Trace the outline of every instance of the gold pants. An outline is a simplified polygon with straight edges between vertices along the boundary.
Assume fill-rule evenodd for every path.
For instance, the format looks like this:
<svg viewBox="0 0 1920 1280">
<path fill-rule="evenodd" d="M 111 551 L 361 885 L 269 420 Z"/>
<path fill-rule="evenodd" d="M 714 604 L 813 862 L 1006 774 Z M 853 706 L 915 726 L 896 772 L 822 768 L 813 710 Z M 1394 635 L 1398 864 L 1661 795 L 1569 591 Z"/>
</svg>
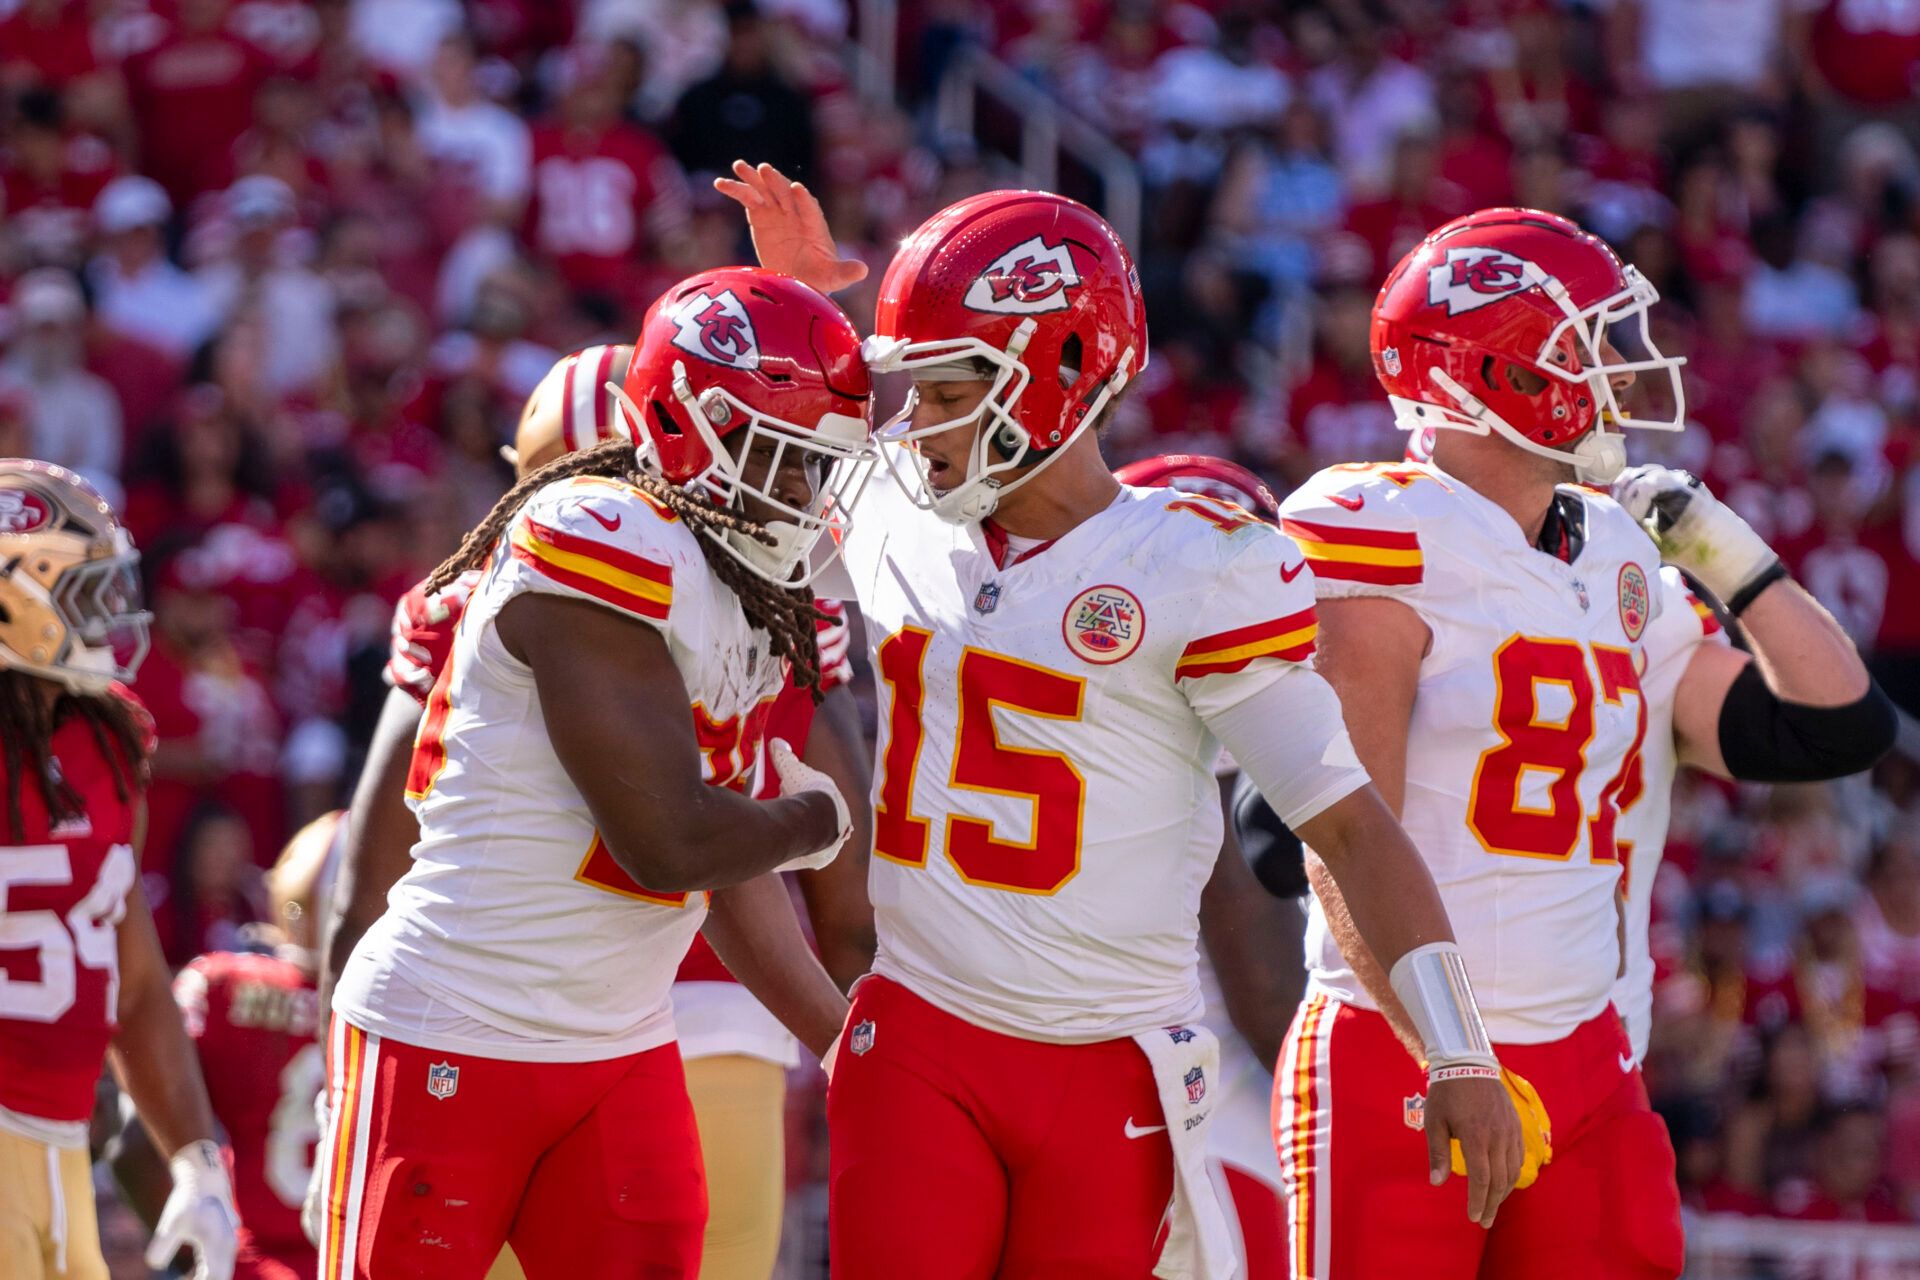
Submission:
<svg viewBox="0 0 1920 1280">
<path fill-rule="evenodd" d="M 10 1280 L 108 1280 L 109 1273 L 100 1246 L 87 1149 L 56 1147 L 0 1129 L 0 1275 Z"/>
<path fill-rule="evenodd" d="M 687 1086 L 697 1120 L 708 1186 L 710 1207 L 699 1280 L 768 1280 L 777 1259 L 783 1214 L 785 1181 L 784 1140 L 785 1068 L 763 1060 L 737 1054 L 693 1059 L 685 1063 Z"/>
</svg>

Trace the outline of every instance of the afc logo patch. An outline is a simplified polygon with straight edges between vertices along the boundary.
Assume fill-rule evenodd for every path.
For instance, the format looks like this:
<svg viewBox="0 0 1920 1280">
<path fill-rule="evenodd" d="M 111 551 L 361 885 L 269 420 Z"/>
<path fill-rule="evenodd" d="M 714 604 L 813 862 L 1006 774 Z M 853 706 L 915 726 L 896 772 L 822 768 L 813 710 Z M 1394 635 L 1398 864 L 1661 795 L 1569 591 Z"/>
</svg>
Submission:
<svg viewBox="0 0 1920 1280">
<path fill-rule="evenodd" d="M 444 1062 L 429 1065 L 426 1088 L 430 1096 L 444 1100 L 452 1097 L 458 1089 L 459 1067 Z"/>
<path fill-rule="evenodd" d="M 1187 1027 L 1181 1026 L 1165 1028 L 1173 1044 L 1180 1044 L 1190 1042 L 1196 1039 L 1196 1033 Z"/>
<path fill-rule="evenodd" d="M 1190 1104 L 1198 1104 L 1206 1098 L 1206 1085 L 1203 1068 L 1197 1066 L 1190 1069 L 1183 1078 L 1187 1093 L 1187 1099 Z"/>
<path fill-rule="evenodd" d="M 22 490 L 0 491 L 0 535 L 17 535 L 29 533 L 48 525 L 52 518 L 52 512 L 46 501 L 34 493 Z"/>
<path fill-rule="evenodd" d="M 1628 563 L 1621 568 L 1619 575 L 1619 606 L 1621 625 L 1629 641 L 1637 641 L 1643 633 L 1649 619 L 1651 607 L 1651 597 L 1647 576 L 1638 564 Z"/>
<path fill-rule="evenodd" d="M 848 1038 L 848 1049 L 856 1056 L 864 1055 L 874 1047 L 876 1035 L 875 1024 L 870 1018 L 855 1025 Z"/>
<path fill-rule="evenodd" d="M 1050 246 L 1038 234 L 1010 248 L 988 265 L 969 287 L 961 302 L 969 309 L 992 313 L 1032 314 L 1066 310 L 1071 304 L 1071 293 L 1082 284 L 1068 242 Z"/>
<path fill-rule="evenodd" d="M 1068 604 L 1062 619 L 1062 640 L 1075 655 L 1092 664 L 1107 665 L 1122 661 L 1138 649 L 1144 636 L 1144 608 L 1136 596 L 1124 587 L 1104 583 L 1082 592 Z"/>
<path fill-rule="evenodd" d="M 1467 247 L 1448 250 L 1444 261 L 1428 269 L 1428 303 L 1434 306 L 1444 306 L 1450 316 L 1474 310 L 1534 286 L 1541 274 L 1533 264 L 1501 250 L 1484 247 Z"/>
<path fill-rule="evenodd" d="M 713 294 L 701 289 L 675 306 L 671 316 L 676 329 L 672 342 L 674 346 L 707 361 L 736 369 L 751 371 L 760 368 L 760 349 L 750 316 L 741 301 L 731 289 Z"/>
<path fill-rule="evenodd" d="M 988 582 L 981 586 L 974 597 L 973 608 L 976 612 L 983 615 L 992 613 L 996 610 L 1001 594 L 1001 586 L 996 582 Z"/>
</svg>

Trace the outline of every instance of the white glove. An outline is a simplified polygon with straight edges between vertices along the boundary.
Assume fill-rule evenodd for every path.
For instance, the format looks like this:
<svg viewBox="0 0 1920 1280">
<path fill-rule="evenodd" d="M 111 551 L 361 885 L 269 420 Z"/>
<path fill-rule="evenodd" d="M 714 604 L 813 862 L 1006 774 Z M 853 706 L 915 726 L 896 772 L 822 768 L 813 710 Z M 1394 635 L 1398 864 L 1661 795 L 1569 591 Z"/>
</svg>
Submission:
<svg viewBox="0 0 1920 1280">
<path fill-rule="evenodd" d="M 779 871 L 816 870 L 831 864 L 853 830 L 849 807 L 832 779 L 826 774 L 803 763 L 784 739 L 775 738 L 768 745 L 768 757 L 780 782 L 780 793 L 784 798 L 814 791 L 825 794 L 832 800 L 836 814 L 837 834 L 830 844 L 817 851 L 792 859 L 775 869 Z"/>
<path fill-rule="evenodd" d="M 1778 562 L 1776 553 L 1738 514 L 1714 497 L 1699 480 L 1687 472 L 1654 465 L 1631 468 L 1613 482 L 1611 494 L 1651 536 L 1665 561 L 1687 571 L 1726 605 Z"/>
<path fill-rule="evenodd" d="M 314 1115 L 320 1136 L 320 1143 L 311 1171 L 299 1218 L 302 1233 L 315 1248 L 320 1247 L 324 1208 L 323 1197 L 328 1162 L 322 1157 L 327 1150 L 331 1119 L 330 1090 L 324 1087 L 317 1093 L 314 1104 Z"/>
<path fill-rule="evenodd" d="M 231 1280 L 235 1262 L 239 1218 L 220 1148 L 212 1140 L 204 1139 L 180 1147 L 168 1164 L 174 1182 L 145 1255 L 146 1266 L 156 1269 L 167 1267 L 182 1246 L 190 1246 L 195 1254 L 191 1280 Z"/>
</svg>

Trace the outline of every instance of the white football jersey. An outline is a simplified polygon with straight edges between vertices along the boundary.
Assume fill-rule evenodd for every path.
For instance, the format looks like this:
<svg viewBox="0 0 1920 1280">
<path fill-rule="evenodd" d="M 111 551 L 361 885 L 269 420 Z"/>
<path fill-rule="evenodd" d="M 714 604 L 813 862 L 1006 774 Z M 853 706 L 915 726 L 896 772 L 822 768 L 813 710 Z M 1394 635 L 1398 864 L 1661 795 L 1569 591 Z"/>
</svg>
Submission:
<svg viewBox="0 0 1920 1280">
<path fill-rule="evenodd" d="M 521 592 L 544 592 L 591 601 L 660 629 L 688 689 L 708 784 L 743 787 L 784 669 L 765 633 L 750 628 L 737 599 L 709 570 L 695 533 L 636 489 L 613 480 L 581 477 L 556 482 L 540 490 L 519 513 L 472 596 L 422 718 L 407 790 L 422 829 L 410 869 L 391 893 L 387 912 L 358 945 L 334 1000 L 356 1026 L 407 1042 L 503 1057 L 592 1060 L 638 1051 L 674 1038 L 668 987 L 706 912 L 705 894 L 652 893 L 626 876 L 601 842 L 586 804 L 552 749 L 531 670 L 506 650 L 493 624 L 503 606 Z M 422 996 L 475 1031 L 454 1044 L 422 1013 Z"/>
<path fill-rule="evenodd" d="M 1383 596 L 1410 606 L 1432 630 L 1409 727 L 1402 823 L 1433 873 L 1466 961 L 1489 1033 L 1496 1043 L 1538 1043 L 1559 1039 L 1606 1008 L 1618 970 L 1618 817 L 1623 804 L 1644 791 L 1636 758 L 1649 728 L 1647 635 L 1664 605 L 1658 554 L 1644 531 L 1610 497 L 1564 486 L 1582 514 L 1585 535 L 1571 564 L 1536 549 L 1504 509 L 1429 464 L 1399 463 L 1334 467 L 1318 473 L 1283 504 L 1284 525 L 1313 564 L 1319 599 Z M 1364 1007 L 1373 1006 L 1336 945 L 1316 899 L 1305 944 L 1313 989 Z"/>
<path fill-rule="evenodd" d="M 1624 795 L 1616 835 L 1626 860 L 1624 892 L 1626 971 L 1616 984 L 1612 999 L 1627 1028 L 1636 1060 L 1644 1060 L 1650 1029 L 1655 965 L 1649 940 L 1654 884 L 1663 854 L 1671 814 L 1672 784 L 1679 763 L 1673 723 L 1676 690 L 1699 644 L 1726 644 L 1730 642 L 1711 610 L 1689 591 L 1679 571 L 1669 566 L 1659 572 L 1663 606 L 1648 628 L 1644 643 L 1649 658 L 1641 680 L 1649 710 L 1648 730 L 1640 753 L 1643 790 L 1632 802 Z"/>
<path fill-rule="evenodd" d="M 1220 750 L 1205 722 L 1274 685 L 1323 692 L 1307 663 L 1315 629 L 1310 571 L 1292 542 L 1229 504 L 1168 489 L 1125 489 L 1109 508 L 1003 568 L 981 525 L 953 525 L 911 506 L 892 484 L 873 484 L 862 499 L 845 559 L 864 612 L 881 696 L 872 892 L 879 940 L 875 969 L 974 1024 L 1028 1038 L 1071 1042 L 1115 1038 L 1196 1018 L 1203 1011 L 1196 973 L 1198 900 L 1221 843 L 1222 823 L 1214 764 Z M 1304 767 L 1290 795 L 1270 797 L 1291 820 L 1304 821 L 1366 782 L 1364 772 L 1350 763 Z"/>
</svg>

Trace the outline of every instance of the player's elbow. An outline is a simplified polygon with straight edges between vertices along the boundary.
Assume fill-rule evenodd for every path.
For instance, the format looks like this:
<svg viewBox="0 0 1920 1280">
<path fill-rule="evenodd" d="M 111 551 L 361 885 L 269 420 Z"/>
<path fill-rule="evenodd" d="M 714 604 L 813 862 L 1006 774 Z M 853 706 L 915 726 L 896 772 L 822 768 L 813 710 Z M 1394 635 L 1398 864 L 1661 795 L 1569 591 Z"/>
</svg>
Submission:
<svg viewBox="0 0 1920 1280">
<path fill-rule="evenodd" d="M 685 835 L 665 836 L 637 836 L 625 839 L 603 837 L 614 862 L 637 884 L 655 893 L 684 893 L 707 887 L 701 880 L 700 869 L 706 863 L 701 850 Z"/>
</svg>

